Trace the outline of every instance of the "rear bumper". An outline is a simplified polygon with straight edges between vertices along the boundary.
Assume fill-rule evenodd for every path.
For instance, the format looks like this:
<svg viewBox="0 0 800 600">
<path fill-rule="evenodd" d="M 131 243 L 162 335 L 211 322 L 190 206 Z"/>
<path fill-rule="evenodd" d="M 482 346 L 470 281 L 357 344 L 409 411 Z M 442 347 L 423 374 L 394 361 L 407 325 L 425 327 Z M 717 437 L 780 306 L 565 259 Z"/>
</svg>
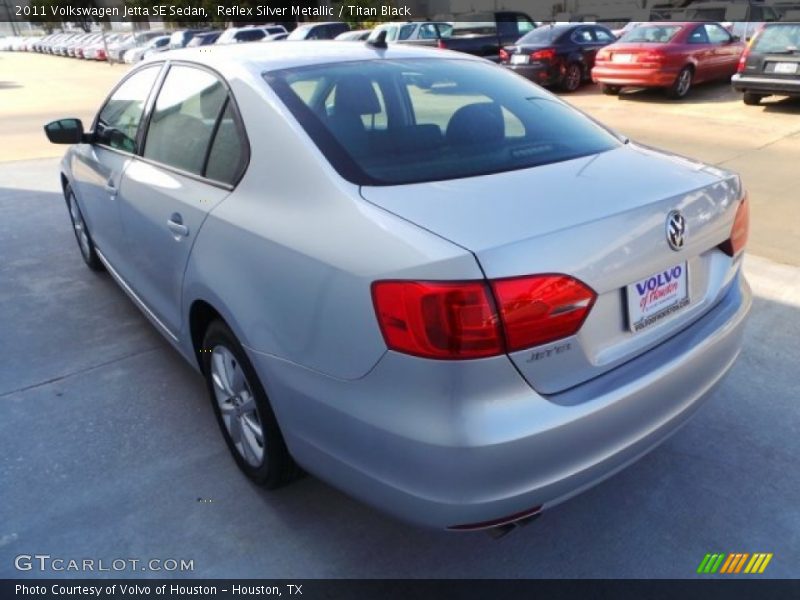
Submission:
<svg viewBox="0 0 800 600">
<path fill-rule="evenodd" d="M 563 77 L 563 71 L 561 66 L 541 63 L 523 65 L 512 65 L 508 64 L 503 66 L 527 79 L 542 86 L 554 86 L 560 84 Z"/>
<path fill-rule="evenodd" d="M 352 495 L 402 519 L 428 527 L 443 528 L 495 520 L 539 506 L 549 507 L 607 478 L 658 445 L 688 419 L 732 365 L 738 355 L 752 296 L 745 279 L 738 273 L 720 302 L 691 326 L 649 352 L 593 380 L 562 393 L 544 397 L 532 391 L 505 357 L 471 361 L 429 361 L 388 352 L 372 371 L 359 380 L 336 380 L 279 359 L 248 350 L 270 396 L 292 455 L 305 469 Z"/>
<path fill-rule="evenodd" d="M 673 84 L 678 74 L 678 70 L 662 68 L 636 68 L 599 65 L 592 68 L 592 80 L 596 83 L 621 86 L 650 87 L 667 87 Z"/>
<path fill-rule="evenodd" d="M 732 78 L 732 84 L 734 89 L 738 92 L 753 92 L 769 94 L 800 96 L 800 78 L 794 80 L 763 77 L 744 76 L 740 74 L 735 74 Z"/>
</svg>

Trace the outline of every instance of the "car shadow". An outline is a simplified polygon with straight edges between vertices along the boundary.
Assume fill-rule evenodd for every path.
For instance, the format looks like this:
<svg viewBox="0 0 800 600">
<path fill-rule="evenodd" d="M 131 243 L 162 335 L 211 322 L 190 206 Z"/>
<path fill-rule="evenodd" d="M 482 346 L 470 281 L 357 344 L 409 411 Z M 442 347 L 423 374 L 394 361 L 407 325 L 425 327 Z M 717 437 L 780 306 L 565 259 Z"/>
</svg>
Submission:
<svg viewBox="0 0 800 600">
<path fill-rule="evenodd" d="M 795 114 L 800 113 L 800 98 L 796 97 L 785 97 L 775 96 L 773 97 L 765 98 L 760 105 L 763 109 L 764 112 L 788 114 Z"/>
<path fill-rule="evenodd" d="M 617 97 L 621 101 L 632 101 L 648 103 L 681 105 L 704 104 L 710 104 L 735 99 L 738 95 L 732 88 L 729 82 L 712 82 L 694 85 L 685 98 L 679 100 L 670 98 L 666 94 L 665 90 L 660 88 L 624 88 Z"/>
</svg>

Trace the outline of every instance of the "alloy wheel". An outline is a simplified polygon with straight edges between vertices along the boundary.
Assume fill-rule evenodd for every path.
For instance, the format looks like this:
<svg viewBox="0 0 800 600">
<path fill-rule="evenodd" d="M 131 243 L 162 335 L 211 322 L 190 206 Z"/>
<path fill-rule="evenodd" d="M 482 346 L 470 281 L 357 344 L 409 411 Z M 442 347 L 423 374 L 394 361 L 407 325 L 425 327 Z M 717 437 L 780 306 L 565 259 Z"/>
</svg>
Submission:
<svg viewBox="0 0 800 600">
<path fill-rule="evenodd" d="M 211 375 L 215 398 L 218 404 L 224 424 L 236 449 L 245 461 L 253 467 L 258 467 L 263 463 L 265 454 L 265 444 L 262 423 L 251 387 L 241 366 L 231 351 L 224 346 L 218 345 L 213 349 L 211 359 Z"/>
</svg>

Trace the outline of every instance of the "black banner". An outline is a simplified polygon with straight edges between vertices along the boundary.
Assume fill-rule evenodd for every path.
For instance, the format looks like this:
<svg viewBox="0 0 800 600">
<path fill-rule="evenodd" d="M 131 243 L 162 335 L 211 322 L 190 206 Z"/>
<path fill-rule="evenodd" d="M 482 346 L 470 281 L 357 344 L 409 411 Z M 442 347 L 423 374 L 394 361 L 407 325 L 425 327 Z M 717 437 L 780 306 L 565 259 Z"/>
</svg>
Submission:
<svg viewBox="0 0 800 600">
<path fill-rule="evenodd" d="M 537 21 L 586 21 L 611 22 L 673 20 L 682 21 L 755 21 L 800 20 L 800 0 L 783 0 L 779 3 L 750 2 L 738 0 L 709 3 L 705 0 L 522 0 L 503 2 L 490 0 L 316 0 L 0 0 L 0 21 L 44 23 L 87 23 L 100 22 L 147 23 L 152 21 L 181 24 L 194 23 L 217 24 L 261 24 L 269 22 L 293 23 L 312 21 L 344 21 L 361 27 L 384 21 L 431 20 L 470 22 L 492 21 L 497 13 L 505 14 L 499 18 L 515 19 L 516 12 Z"/>
<path fill-rule="evenodd" d="M 282 580 L 0 580 L 0 597 L 4 600 L 30 598 L 53 600 L 85 600 L 89 598 L 108 600 L 169 598 L 173 599 L 206 598 L 221 600 L 239 600 L 243 598 L 288 598 L 308 600 L 350 598 L 402 599 L 453 598 L 467 600 L 477 599 L 544 598 L 551 600 L 582 598 L 597 600 L 617 598 L 703 600 L 715 598 L 773 600 L 800 597 L 800 580 L 734 579 L 687 580 Z"/>
</svg>

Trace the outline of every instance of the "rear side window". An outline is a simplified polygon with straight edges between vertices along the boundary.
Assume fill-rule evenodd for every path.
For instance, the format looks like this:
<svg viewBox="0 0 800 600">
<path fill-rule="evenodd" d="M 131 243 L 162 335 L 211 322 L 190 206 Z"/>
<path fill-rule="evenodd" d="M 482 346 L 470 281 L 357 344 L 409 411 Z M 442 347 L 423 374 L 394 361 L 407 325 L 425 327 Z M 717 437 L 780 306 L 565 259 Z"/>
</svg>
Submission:
<svg viewBox="0 0 800 600">
<path fill-rule="evenodd" d="M 266 74 L 266 79 L 343 178 L 360 185 L 389 185 L 451 179 L 526 168 L 603 152 L 619 146 L 619 140 L 586 117 L 539 88 L 499 66 L 477 60 L 433 59 L 362 61 L 282 70 Z"/>
<path fill-rule="evenodd" d="M 99 143 L 128 152 L 134 152 L 136 145 L 136 136 L 140 124 L 145 103 L 152 89 L 161 66 L 159 65 L 140 70 L 128 77 L 112 94 L 98 115 L 95 130 Z"/>
<path fill-rule="evenodd" d="M 213 134 L 215 124 L 227 96 L 227 90 L 215 76 L 204 70 L 182 66 L 172 66 L 159 93 L 149 125 L 143 157 L 201 176 L 203 170 L 206 152 Z"/>
<path fill-rule="evenodd" d="M 665 43 L 669 42 L 681 31 L 682 27 L 673 25 L 641 25 L 624 34 L 619 41 L 631 43 L 635 42 L 642 43 Z"/>
<path fill-rule="evenodd" d="M 210 151 L 205 176 L 210 179 L 232 185 L 236 183 L 246 167 L 245 144 L 244 137 L 234 111 L 232 102 L 229 100 L 220 118 Z"/>
<path fill-rule="evenodd" d="M 787 24 L 783 25 L 772 25 L 765 27 L 761 34 L 757 37 L 753 47 L 753 52 L 764 53 L 787 52 L 793 48 L 800 48 L 800 24 Z"/>
<path fill-rule="evenodd" d="M 266 37 L 266 33 L 260 29 L 247 29 L 237 32 L 234 36 L 234 41 L 243 43 L 246 42 L 251 42 L 260 40 Z"/>
</svg>

